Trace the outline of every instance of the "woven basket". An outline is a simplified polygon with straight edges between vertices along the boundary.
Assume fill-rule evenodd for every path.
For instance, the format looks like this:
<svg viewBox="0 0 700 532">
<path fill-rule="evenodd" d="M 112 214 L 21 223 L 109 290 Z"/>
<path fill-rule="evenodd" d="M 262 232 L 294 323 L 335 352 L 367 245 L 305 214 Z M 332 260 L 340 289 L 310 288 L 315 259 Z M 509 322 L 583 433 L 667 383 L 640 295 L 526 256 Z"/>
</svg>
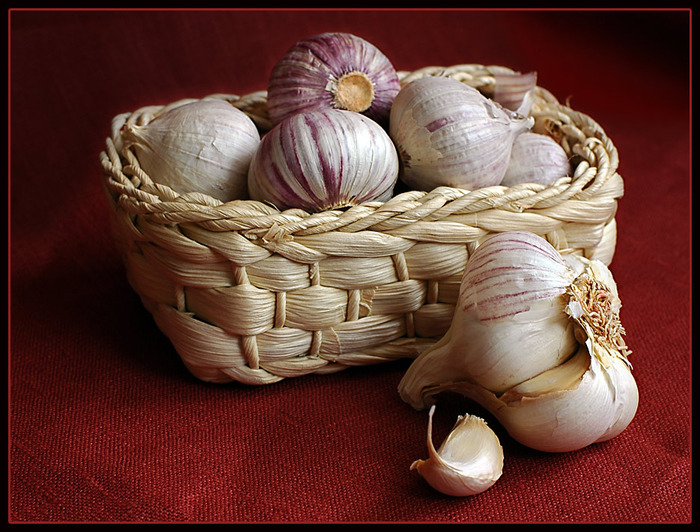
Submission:
<svg viewBox="0 0 700 532">
<path fill-rule="evenodd" d="M 445 333 L 451 322 L 463 269 L 478 243 L 492 233 L 523 229 L 541 235 L 563 253 L 575 253 L 610 264 L 616 243 L 615 212 L 623 191 L 616 148 L 595 120 L 560 103 L 546 90 L 537 86 L 532 113 L 536 120 L 534 130 L 554 137 L 574 161 L 572 175 L 549 186 L 490 187 L 471 191 L 442 187 L 429 192 L 403 191 L 388 201 L 312 214 L 296 209 L 281 212 L 262 202 L 241 200 L 224 203 L 199 193 L 182 195 L 154 182 L 140 169 L 135 153 L 123 149 L 118 132 L 128 117 L 144 124 L 163 107 L 151 106 L 115 117 L 105 151 L 100 155 L 115 241 L 123 257 L 129 282 L 194 377 L 207 381 L 264 384 L 312 373 L 329 373 L 349 367 L 415 357 Z M 492 96 L 495 73 L 514 71 L 499 66 L 461 65 L 398 73 L 403 83 L 428 75 L 452 76 Z M 264 133 L 271 127 L 266 111 L 266 93 L 262 91 L 243 96 L 217 95 L 247 113 Z"/>
</svg>

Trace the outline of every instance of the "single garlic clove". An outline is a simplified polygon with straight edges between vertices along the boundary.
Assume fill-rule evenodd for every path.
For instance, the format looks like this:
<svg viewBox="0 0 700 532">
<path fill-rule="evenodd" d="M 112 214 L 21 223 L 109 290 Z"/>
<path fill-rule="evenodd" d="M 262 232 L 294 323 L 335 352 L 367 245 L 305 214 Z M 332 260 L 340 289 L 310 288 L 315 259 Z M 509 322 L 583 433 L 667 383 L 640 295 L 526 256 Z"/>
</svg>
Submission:
<svg viewBox="0 0 700 532">
<path fill-rule="evenodd" d="M 401 180 L 414 190 L 430 190 L 439 186 L 451 186 L 470 190 L 500 184 L 507 167 L 513 142 L 518 135 L 530 129 L 534 124 L 533 117 L 525 117 L 507 109 L 483 95 L 477 90 L 453 78 L 428 76 L 405 84 L 394 100 L 390 115 L 390 134 L 397 146 L 402 161 Z"/>
<path fill-rule="evenodd" d="M 410 469 L 415 470 L 435 489 L 446 495 L 461 497 L 479 494 L 490 488 L 502 475 L 504 458 L 503 451 L 498 438 L 483 419 L 472 415 L 459 416 L 452 430 L 437 451 L 434 446 L 432 436 L 432 423 L 435 406 L 433 405 L 429 410 L 428 433 L 427 439 L 429 458 L 413 462 Z"/>
</svg>

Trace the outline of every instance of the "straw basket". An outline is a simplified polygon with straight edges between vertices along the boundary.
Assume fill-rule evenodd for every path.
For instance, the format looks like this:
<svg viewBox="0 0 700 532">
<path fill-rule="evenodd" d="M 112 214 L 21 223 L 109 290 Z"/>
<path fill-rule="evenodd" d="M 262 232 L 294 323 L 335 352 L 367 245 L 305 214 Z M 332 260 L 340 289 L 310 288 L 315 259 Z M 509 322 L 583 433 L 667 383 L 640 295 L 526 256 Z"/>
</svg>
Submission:
<svg viewBox="0 0 700 532">
<path fill-rule="evenodd" d="M 124 261 L 129 282 L 194 377 L 207 381 L 264 384 L 312 373 L 329 373 L 348 367 L 415 357 L 437 340 L 450 325 L 463 271 L 471 253 L 485 237 L 501 231 L 526 230 L 541 235 L 563 253 L 575 253 L 610 264 L 616 243 L 615 212 L 623 191 L 616 148 L 595 120 L 560 103 L 547 90 L 537 86 L 532 114 L 536 120 L 534 130 L 554 137 L 573 159 L 573 174 L 550 186 L 526 185 L 508 188 L 497 186 L 471 191 L 452 188 L 399 192 L 389 201 L 312 214 L 296 209 L 281 212 L 262 202 L 241 200 L 224 203 L 202 194 L 179 195 L 154 181 L 140 169 L 136 155 L 122 148 L 118 132 L 131 112 L 115 117 L 101 160 L 115 241 Z M 498 66 L 460 65 L 398 73 L 403 83 L 428 75 L 452 76 L 491 96 L 495 72 L 513 72 Z M 248 114 L 263 133 L 271 127 L 266 112 L 266 93 L 262 91 L 243 96 L 217 95 Z M 147 122 L 162 107 L 152 106 L 137 110 L 139 124 Z"/>
</svg>

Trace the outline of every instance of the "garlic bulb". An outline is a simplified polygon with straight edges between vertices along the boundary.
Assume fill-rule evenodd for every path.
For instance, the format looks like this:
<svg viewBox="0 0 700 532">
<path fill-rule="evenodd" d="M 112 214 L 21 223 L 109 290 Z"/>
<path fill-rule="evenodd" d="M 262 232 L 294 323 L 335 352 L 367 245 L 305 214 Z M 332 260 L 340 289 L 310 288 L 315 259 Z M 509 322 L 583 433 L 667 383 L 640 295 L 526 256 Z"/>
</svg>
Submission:
<svg viewBox="0 0 700 532">
<path fill-rule="evenodd" d="M 505 174 L 513 142 L 516 137 L 533 126 L 535 120 L 510 111 L 481 94 L 478 90 L 452 78 L 427 76 L 411 82 L 404 86 L 394 100 L 390 116 L 390 134 L 397 146 L 402 164 L 401 178 L 409 187 L 419 190 L 430 190 L 439 186 L 451 186 L 470 190 L 499 184 Z"/>
<path fill-rule="evenodd" d="M 248 180 L 251 199 L 270 202 L 280 209 L 299 208 L 312 212 L 355 205 L 370 201 L 385 201 L 390 198 L 398 178 L 398 156 L 389 135 L 376 122 L 356 112 L 329 109 L 296 114 L 278 124 L 263 137 L 260 147 L 251 161 Z"/>
<path fill-rule="evenodd" d="M 621 304 L 613 276 L 603 263 L 572 255 L 561 255 L 542 238 L 528 232 L 506 232 L 487 238 L 475 251 L 467 264 L 460 288 L 459 300 L 451 326 L 443 338 L 415 359 L 400 382 L 399 391 L 402 399 L 418 409 L 425 408 L 442 391 L 451 390 L 469 397 L 488 409 L 517 441 L 536 449 L 552 452 L 570 451 L 617 436 L 632 421 L 638 405 L 638 390 L 627 359 L 628 350 L 622 337 L 624 333 L 619 317 Z"/>
<path fill-rule="evenodd" d="M 451 327 L 446 334 L 432 349 L 421 354 L 407 372 L 407 378 L 415 377 L 422 382 L 441 383 L 446 371 L 459 367 L 458 378 L 476 382 L 495 393 L 501 393 L 518 384 L 564 362 L 578 346 L 574 333 L 575 325 L 561 309 L 561 297 L 575 278 L 575 273 L 546 241 L 530 233 L 514 233 L 500 234 L 485 240 L 470 257 L 462 279 L 458 303 Z M 418 392 L 417 387 L 411 387 L 410 392 Z"/>
<path fill-rule="evenodd" d="M 330 32 L 316 35 L 298 42 L 285 53 L 273 67 L 268 84 L 267 99 L 270 119 L 275 124 L 296 113 L 316 109 L 341 109 L 362 113 L 384 126 L 388 124 L 388 118 L 392 102 L 400 87 L 399 78 L 391 62 L 376 46 L 361 38 L 349 33 Z"/>
<path fill-rule="evenodd" d="M 517 112 L 522 115 L 529 114 L 531 103 L 529 96 L 536 86 L 537 79 L 537 75 L 535 71 L 526 73 L 514 72 L 498 72 L 494 73 L 494 89 L 493 100 L 501 105 L 505 108 Z"/>
<path fill-rule="evenodd" d="M 523 183 L 533 183 L 549 185 L 561 178 L 570 175 L 571 169 L 569 158 L 563 147 L 550 137 L 546 135 L 528 131 L 518 136 L 513 143 L 510 160 L 504 177 L 501 184 L 508 187 Z"/>
<path fill-rule="evenodd" d="M 200 100 L 166 108 L 143 126 L 127 121 L 122 133 L 125 148 L 134 150 L 141 167 L 155 183 L 168 186 L 180 194 L 200 192 L 224 202 L 236 199 L 244 199 L 247 195 L 247 176 L 249 164 L 260 142 L 260 136 L 252 119 L 226 101 L 211 98 Z"/>
<path fill-rule="evenodd" d="M 437 451 L 432 440 L 432 423 L 435 405 L 432 405 L 429 412 L 428 431 L 427 439 L 429 459 L 414 461 L 409 469 L 415 470 L 435 489 L 446 495 L 459 497 L 479 494 L 490 488 L 502 475 L 504 456 L 498 437 L 482 418 L 469 415 L 459 416 L 452 430 Z"/>
</svg>

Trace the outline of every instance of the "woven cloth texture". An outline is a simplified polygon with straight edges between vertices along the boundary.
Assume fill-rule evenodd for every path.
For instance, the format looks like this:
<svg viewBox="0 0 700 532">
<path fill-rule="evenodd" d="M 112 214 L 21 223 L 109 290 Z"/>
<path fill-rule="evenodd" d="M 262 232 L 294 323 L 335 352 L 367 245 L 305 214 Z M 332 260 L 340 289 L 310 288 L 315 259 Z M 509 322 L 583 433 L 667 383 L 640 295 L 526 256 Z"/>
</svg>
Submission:
<svg viewBox="0 0 700 532">
<path fill-rule="evenodd" d="M 10 12 L 9 360 L 9 477 L 8 518 L 10 522 L 227 522 L 231 523 L 500 522 L 688 523 L 691 519 L 689 76 L 689 12 L 375 11 L 14 11 Z M 616 214 L 617 242 L 611 267 L 623 301 L 622 317 L 641 398 L 638 414 L 626 431 L 612 441 L 561 455 L 536 452 L 516 443 L 493 421 L 505 451 L 504 475 L 488 492 L 468 499 L 448 498 L 434 491 L 409 466 L 413 460 L 426 457 L 427 412 L 416 412 L 400 400 L 396 389 L 409 360 L 356 366 L 337 373 L 288 378 L 267 386 L 204 382 L 191 374 L 129 283 L 111 232 L 99 161 L 113 116 L 143 107 L 213 94 L 249 94 L 264 88 L 272 64 L 295 40 L 324 31 L 349 31 L 376 43 L 400 70 L 411 71 L 429 65 L 483 64 L 538 71 L 538 81 L 560 100 L 597 120 L 617 146 L 625 189 Z M 434 432 L 436 443 L 445 437 L 457 416 L 466 412 L 492 420 L 488 413 L 462 398 L 446 395 L 437 405 Z M 652 29 L 657 37 L 652 44 L 644 38 Z"/>
</svg>

